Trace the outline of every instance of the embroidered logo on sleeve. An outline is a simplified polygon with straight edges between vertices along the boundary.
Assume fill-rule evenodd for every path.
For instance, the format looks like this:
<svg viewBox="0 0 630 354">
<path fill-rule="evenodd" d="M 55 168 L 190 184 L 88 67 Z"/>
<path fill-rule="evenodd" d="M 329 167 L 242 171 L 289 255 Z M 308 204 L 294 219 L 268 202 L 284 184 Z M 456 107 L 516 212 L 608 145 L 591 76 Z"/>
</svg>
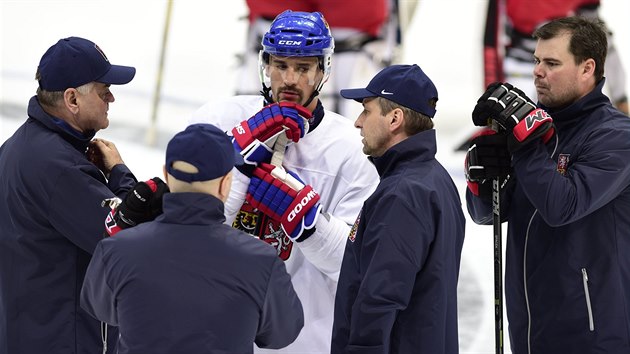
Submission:
<svg viewBox="0 0 630 354">
<path fill-rule="evenodd" d="M 360 224 L 361 214 L 362 210 L 361 210 L 354 223 L 350 231 L 348 238 L 351 242 L 354 242 L 356 238 L 356 234 L 358 229 L 359 222 Z"/>
<path fill-rule="evenodd" d="M 559 154 L 557 164 L 557 170 L 561 175 L 565 175 L 568 167 L 569 162 L 570 154 Z"/>
</svg>

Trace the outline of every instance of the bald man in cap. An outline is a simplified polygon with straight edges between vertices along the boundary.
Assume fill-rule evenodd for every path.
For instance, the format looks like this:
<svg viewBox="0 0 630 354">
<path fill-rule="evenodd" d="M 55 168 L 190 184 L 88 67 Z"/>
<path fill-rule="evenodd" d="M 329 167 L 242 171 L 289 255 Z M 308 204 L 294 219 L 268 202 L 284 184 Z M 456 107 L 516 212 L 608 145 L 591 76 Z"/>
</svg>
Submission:
<svg viewBox="0 0 630 354">
<path fill-rule="evenodd" d="M 232 168 L 243 161 L 224 132 L 211 124 L 193 124 L 175 136 L 168 144 L 166 152 L 165 177 L 171 192 L 163 196 L 163 213 L 154 220 L 121 231 L 100 243 L 89 266 L 81 296 L 83 308 L 98 319 L 120 327 L 119 353 L 252 353 L 254 343 L 263 348 L 282 348 L 293 342 L 303 327 L 303 311 L 283 262 L 270 245 L 225 224 L 224 207 L 232 182 Z"/>
</svg>

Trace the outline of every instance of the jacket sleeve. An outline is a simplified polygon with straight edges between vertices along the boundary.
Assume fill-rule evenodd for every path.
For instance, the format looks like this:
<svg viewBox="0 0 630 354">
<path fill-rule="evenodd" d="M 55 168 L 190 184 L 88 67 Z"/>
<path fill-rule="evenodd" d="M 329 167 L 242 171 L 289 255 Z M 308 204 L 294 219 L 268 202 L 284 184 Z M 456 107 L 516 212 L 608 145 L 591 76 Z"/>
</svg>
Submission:
<svg viewBox="0 0 630 354">
<path fill-rule="evenodd" d="M 83 250 L 91 254 L 98 243 L 102 238 L 105 230 L 104 222 L 109 210 L 107 206 L 101 206 L 102 200 L 116 196 L 122 199 L 126 194 L 136 183 L 136 179 L 125 165 L 117 165 L 112 170 L 109 181 L 105 181 L 97 167 L 88 163 L 81 165 L 76 165 L 66 169 L 56 180 L 51 182 L 52 189 L 49 212 L 49 220 L 54 228 Z"/>
<path fill-rule="evenodd" d="M 391 196 L 380 201 L 377 209 L 365 220 L 367 224 L 362 236 L 363 237 L 358 261 L 362 279 L 350 313 L 350 332 L 346 353 L 380 353 L 387 352 L 392 329 L 398 312 L 404 309 L 408 306 L 417 276 L 426 260 L 435 234 L 434 226 L 428 221 L 432 220 L 430 201 L 421 201 L 423 205 L 417 210 L 398 198 Z M 419 214 L 418 210 L 427 210 Z"/>
<path fill-rule="evenodd" d="M 290 277 L 285 268 L 284 262 L 277 257 L 274 258 L 271 275 L 269 280 L 260 318 L 258 331 L 255 340 L 256 345 L 261 348 L 279 349 L 287 346 L 295 341 L 301 330 L 304 324 L 304 318 L 302 305 L 294 290 Z"/>
<path fill-rule="evenodd" d="M 562 226 L 580 219 L 607 204 L 620 195 L 623 190 L 629 188 L 630 172 L 630 137 L 627 133 L 628 129 L 610 126 L 600 128 L 589 135 L 588 139 L 583 142 L 578 154 L 573 155 L 574 159 L 564 175 L 557 171 L 557 163 L 549 157 L 548 151 L 542 143 L 534 144 L 516 152 L 513 157 L 514 171 L 525 194 L 544 220 L 551 226 Z"/>
<path fill-rule="evenodd" d="M 96 248 L 87 270 L 81 291 L 80 298 L 80 305 L 85 311 L 95 318 L 111 325 L 117 326 L 118 322 L 115 297 L 111 288 L 107 283 L 107 277 L 106 273 L 107 267 L 104 263 L 103 254 L 103 246 L 100 242 Z"/>
<path fill-rule="evenodd" d="M 468 212 L 472 220 L 479 225 L 491 225 L 493 222 L 493 206 L 492 201 L 488 201 L 476 196 L 466 187 L 466 203 Z M 512 181 L 506 185 L 506 187 L 501 189 L 500 202 L 500 207 L 501 221 L 504 222 L 508 220 L 509 212 L 509 206 L 514 188 L 515 184 L 514 181 L 516 177 L 512 176 Z"/>
<path fill-rule="evenodd" d="M 238 213 L 245 202 L 250 179 L 236 168 L 233 168 L 233 178 L 231 188 L 227 198 L 224 204 L 224 212 L 226 219 L 225 224 L 232 225 Z"/>
</svg>

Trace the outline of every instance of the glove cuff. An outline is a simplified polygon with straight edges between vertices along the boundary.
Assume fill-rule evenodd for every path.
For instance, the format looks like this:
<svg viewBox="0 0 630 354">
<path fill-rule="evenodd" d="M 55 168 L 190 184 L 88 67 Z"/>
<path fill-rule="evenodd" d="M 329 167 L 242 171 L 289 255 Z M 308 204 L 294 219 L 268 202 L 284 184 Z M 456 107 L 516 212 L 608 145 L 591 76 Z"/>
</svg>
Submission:
<svg viewBox="0 0 630 354">
<path fill-rule="evenodd" d="M 107 216 L 105 220 L 105 225 L 106 235 L 104 236 L 108 236 L 111 237 L 123 229 L 116 223 L 115 217 L 116 209 L 111 209 Z"/>
</svg>

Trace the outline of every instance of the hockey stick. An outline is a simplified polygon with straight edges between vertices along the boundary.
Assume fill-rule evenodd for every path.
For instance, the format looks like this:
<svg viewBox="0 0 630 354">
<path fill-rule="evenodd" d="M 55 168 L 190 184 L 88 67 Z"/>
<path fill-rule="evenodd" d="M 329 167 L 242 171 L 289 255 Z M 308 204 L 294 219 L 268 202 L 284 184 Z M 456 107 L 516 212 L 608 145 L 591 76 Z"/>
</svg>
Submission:
<svg viewBox="0 0 630 354">
<path fill-rule="evenodd" d="M 298 191 L 304 188 L 304 184 L 285 171 L 284 167 L 282 166 L 282 162 L 284 158 L 285 149 L 288 142 L 288 138 L 285 133 L 281 133 L 278 137 L 274 145 L 274 151 L 271 160 L 271 164 L 275 166 L 276 168 L 270 172 L 272 176 L 279 179 L 285 183 L 294 190 Z"/>
<path fill-rule="evenodd" d="M 285 133 L 281 133 L 278 137 L 274 145 L 274 151 L 271 160 L 271 164 L 277 167 L 282 167 L 282 162 L 284 158 L 285 149 L 288 142 L 288 138 Z"/>
<path fill-rule="evenodd" d="M 169 0 L 167 3 L 166 16 L 163 31 L 162 42 L 158 67 L 158 72 L 156 76 L 156 81 L 153 95 L 151 113 L 151 118 L 148 129 L 146 133 L 145 141 L 147 145 L 152 146 L 156 144 L 157 138 L 157 112 L 159 107 L 163 73 L 169 32 L 171 15 L 172 11 L 173 0 Z"/>
<path fill-rule="evenodd" d="M 500 199 L 501 177 L 494 177 L 492 183 L 493 224 L 494 260 L 494 284 L 495 296 L 494 300 L 495 310 L 495 345 L 497 354 L 504 354 L 503 341 L 503 296 L 502 273 L 502 231 L 500 209 Z M 499 126 L 494 120 L 492 126 L 495 131 L 499 131 Z"/>
</svg>

